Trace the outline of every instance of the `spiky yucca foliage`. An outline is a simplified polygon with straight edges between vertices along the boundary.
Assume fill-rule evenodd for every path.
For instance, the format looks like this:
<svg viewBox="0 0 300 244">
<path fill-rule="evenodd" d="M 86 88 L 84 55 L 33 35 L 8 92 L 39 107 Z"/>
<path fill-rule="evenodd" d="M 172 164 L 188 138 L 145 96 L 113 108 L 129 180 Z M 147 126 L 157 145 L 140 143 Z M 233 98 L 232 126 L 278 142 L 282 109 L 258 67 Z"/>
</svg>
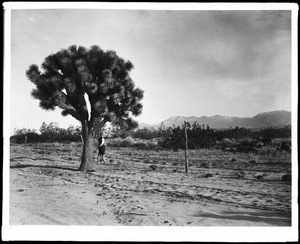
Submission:
<svg viewBox="0 0 300 244">
<path fill-rule="evenodd" d="M 31 93 L 34 98 L 40 100 L 40 107 L 47 110 L 53 110 L 57 107 L 62 109 L 62 116 L 70 115 L 81 122 L 84 142 L 83 157 L 80 170 L 84 171 L 94 169 L 94 164 L 92 158 L 91 139 L 93 135 L 98 134 L 107 122 L 126 128 L 133 128 L 137 126 L 137 122 L 131 116 L 138 116 L 142 110 L 142 106 L 141 101 L 143 97 L 143 91 L 136 87 L 129 74 L 134 67 L 132 63 L 118 56 L 115 51 L 104 51 L 100 47 L 95 45 L 87 49 L 81 46 L 72 45 L 67 49 L 63 49 L 56 53 L 48 55 L 42 64 L 42 72 L 37 65 L 31 65 L 26 73 L 27 77 L 36 87 Z M 90 115 L 87 107 L 86 94 L 91 106 Z"/>
</svg>

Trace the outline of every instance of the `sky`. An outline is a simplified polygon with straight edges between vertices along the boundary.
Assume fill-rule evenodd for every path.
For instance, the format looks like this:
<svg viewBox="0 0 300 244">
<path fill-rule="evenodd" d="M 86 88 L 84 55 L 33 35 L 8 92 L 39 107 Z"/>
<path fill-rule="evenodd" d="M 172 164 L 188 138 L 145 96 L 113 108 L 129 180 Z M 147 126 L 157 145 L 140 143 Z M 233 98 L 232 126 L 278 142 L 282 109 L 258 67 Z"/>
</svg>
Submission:
<svg viewBox="0 0 300 244">
<path fill-rule="evenodd" d="M 84 46 L 88 48 L 92 45 L 98 45 L 105 50 L 115 50 L 119 56 L 131 61 L 135 67 L 131 74 L 136 86 L 144 90 L 143 113 L 136 119 L 140 122 L 151 124 L 159 123 L 173 116 L 211 116 L 216 115 L 250 117 L 262 112 L 277 110 L 291 110 L 291 12 L 287 10 L 264 11 L 230 10 L 217 11 L 195 10 L 112 10 L 96 9 L 92 10 L 82 9 L 20 9 L 11 11 L 11 23 L 10 126 L 11 132 L 16 128 L 30 128 L 39 129 L 43 122 L 57 122 L 60 126 L 65 128 L 72 124 L 76 126 L 80 123 L 70 116 L 62 117 L 60 108 L 53 111 L 42 110 L 39 106 L 39 101 L 32 98 L 30 93 L 34 86 L 26 77 L 25 72 L 31 64 L 41 65 L 45 57 L 74 44 Z"/>
</svg>

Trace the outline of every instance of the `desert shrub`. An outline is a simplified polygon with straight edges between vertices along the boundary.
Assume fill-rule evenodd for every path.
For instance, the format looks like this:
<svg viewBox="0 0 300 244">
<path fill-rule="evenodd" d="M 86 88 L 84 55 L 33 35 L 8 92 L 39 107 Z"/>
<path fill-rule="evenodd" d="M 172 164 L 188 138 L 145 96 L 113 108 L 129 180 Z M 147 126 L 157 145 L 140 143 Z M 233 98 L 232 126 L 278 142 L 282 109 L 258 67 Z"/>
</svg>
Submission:
<svg viewBox="0 0 300 244">
<path fill-rule="evenodd" d="M 273 144 L 274 139 L 278 137 L 288 139 L 291 137 L 291 126 L 278 127 L 276 128 L 270 127 L 257 130 L 240 127 L 225 129 L 213 129 L 208 125 L 200 125 L 195 122 L 194 124 L 187 123 L 185 127 L 185 125 L 169 128 L 166 134 L 159 143 L 162 148 L 177 150 L 185 148 L 185 128 L 187 131 L 188 141 L 188 149 L 212 148 L 221 149 L 229 149 L 235 151 L 248 152 L 255 151 L 259 141 L 261 146 L 261 147 L 271 145 Z"/>
<path fill-rule="evenodd" d="M 257 131 L 253 131 L 252 133 L 253 137 L 259 137 L 257 136 L 268 138 L 291 138 L 291 125 L 286 125 L 288 126 L 278 127 L 268 127 L 261 129 Z"/>
<path fill-rule="evenodd" d="M 195 123 L 191 126 L 188 122 L 187 125 L 188 147 L 189 149 L 210 148 L 215 145 L 216 131 L 216 130 L 210 128 L 209 125 L 204 125 L 200 126 L 199 124 Z M 167 138 L 164 138 L 160 143 L 162 147 L 170 149 L 184 149 L 185 147 L 185 126 L 183 125 L 181 126 L 173 127 Z"/>
<path fill-rule="evenodd" d="M 10 137 L 10 141 L 15 143 L 22 144 L 20 143 L 25 143 L 25 137 L 27 137 L 27 143 L 30 143 L 37 142 L 41 141 L 41 136 L 38 134 L 34 132 L 32 132 L 28 133 L 15 135 Z"/>
<path fill-rule="evenodd" d="M 140 139 L 136 140 L 136 142 L 134 146 L 135 147 L 138 149 L 143 149 L 152 150 L 156 148 L 157 148 L 158 144 L 159 143 L 155 140 L 154 139 L 150 140 L 145 140 Z"/>
<path fill-rule="evenodd" d="M 149 149 L 149 146 L 147 142 L 145 141 L 138 141 L 140 142 L 136 142 L 134 145 L 134 147 L 136 147 L 138 149 Z"/>
<path fill-rule="evenodd" d="M 200 125 L 197 123 L 191 124 L 187 123 L 188 149 L 209 149 L 213 148 L 218 149 L 235 149 L 240 148 L 244 150 L 246 148 L 255 148 L 258 141 L 262 141 L 266 146 L 278 147 L 282 141 L 289 141 L 291 137 L 291 126 L 278 127 L 276 128 L 270 127 L 257 130 L 253 130 L 241 127 L 225 129 L 213 129 L 208 125 Z M 135 147 L 141 149 L 153 149 L 159 147 L 166 149 L 170 149 L 177 151 L 185 148 L 185 125 L 165 128 L 162 124 L 158 129 L 152 128 L 143 128 L 130 131 L 120 128 L 114 128 L 105 131 L 110 135 L 106 143 L 110 146 L 121 147 Z M 15 135 L 11 137 L 11 142 L 20 143 L 24 143 L 26 134 L 28 142 L 81 142 L 81 127 L 70 126 L 66 129 L 60 128 L 57 123 L 53 123 L 47 124 L 43 122 L 39 134 L 34 130 L 25 128 L 16 130 Z M 267 149 L 261 152 L 266 154 L 271 153 L 271 149 Z M 97 142 L 95 142 L 94 146 L 98 146 Z"/>
<path fill-rule="evenodd" d="M 257 153 L 258 154 L 262 156 L 277 156 L 276 148 L 275 148 L 271 146 L 266 146 L 268 147 L 265 147 L 259 150 Z"/>
<path fill-rule="evenodd" d="M 149 149 L 153 149 L 161 146 L 159 146 L 160 140 L 158 139 L 153 139 L 151 140 L 150 140 L 147 142 L 148 146 Z"/>
<path fill-rule="evenodd" d="M 58 142 L 69 141 L 76 142 L 81 141 L 81 139 L 80 135 L 81 129 L 78 127 L 70 126 L 66 129 L 62 128 L 59 127 L 58 123 L 50 122 L 52 123 L 46 124 L 44 121 L 42 125 L 40 128 L 41 137 L 42 141 L 47 142 Z"/>
<path fill-rule="evenodd" d="M 39 135 L 35 129 L 28 129 L 24 128 L 22 129 L 18 129 L 15 131 L 15 135 L 11 136 L 11 141 L 17 143 L 24 143 L 25 141 L 25 136 L 27 136 L 27 142 L 33 143 L 44 142 L 79 142 L 81 141 L 81 137 L 80 135 L 81 131 L 80 127 L 69 126 L 67 129 L 61 128 L 58 125 L 58 123 L 51 122 L 50 124 L 46 124 L 44 121 L 42 125 L 40 128 L 40 133 Z"/>
<path fill-rule="evenodd" d="M 111 147 L 133 147 L 139 149 L 144 149 L 149 150 L 153 149 L 157 147 L 157 141 L 155 140 L 133 139 L 135 138 L 129 137 L 125 137 L 127 138 L 111 138 L 107 139 L 107 145 Z"/>
<path fill-rule="evenodd" d="M 136 143 L 136 141 L 131 137 L 129 136 L 125 138 L 125 139 L 121 141 L 121 145 L 119 146 L 127 147 L 131 147 L 135 145 Z"/>
<path fill-rule="evenodd" d="M 110 138 L 106 140 L 106 145 L 112 147 L 118 147 L 120 145 L 120 141 L 123 139 L 120 138 Z"/>
<path fill-rule="evenodd" d="M 117 147 L 133 147 L 135 145 L 136 141 L 131 137 L 125 137 L 127 138 L 122 139 L 124 138 L 111 138 L 107 140 L 107 144 L 108 146 Z"/>
<path fill-rule="evenodd" d="M 169 136 L 172 130 L 172 128 L 170 127 L 166 128 L 163 123 L 157 129 L 153 128 L 154 127 L 148 128 L 146 127 L 137 129 L 131 132 L 131 136 L 134 138 L 144 139 L 149 140 L 160 138 L 164 138 Z"/>
</svg>

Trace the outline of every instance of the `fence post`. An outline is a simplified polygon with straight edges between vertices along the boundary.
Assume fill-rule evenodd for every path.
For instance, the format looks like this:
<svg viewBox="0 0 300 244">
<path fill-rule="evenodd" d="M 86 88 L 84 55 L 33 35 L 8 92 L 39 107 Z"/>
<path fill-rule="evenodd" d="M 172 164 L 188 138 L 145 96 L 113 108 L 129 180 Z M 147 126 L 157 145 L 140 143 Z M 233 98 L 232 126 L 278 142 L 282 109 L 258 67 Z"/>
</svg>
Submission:
<svg viewBox="0 0 300 244">
<path fill-rule="evenodd" d="M 24 138 L 24 152 L 27 152 L 27 135 L 25 135 Z"/>
<path fill-rule="evenodd" d="M 185 127 L 184 125 L 185 129 L 185 173 L 188 173 L 189 168 L 188 161 L 188 157 L 187 153 L 188 149 L 188 144 L 187 129 L 187 125 L 186 120 L 184 123 Z"/>
</svg>

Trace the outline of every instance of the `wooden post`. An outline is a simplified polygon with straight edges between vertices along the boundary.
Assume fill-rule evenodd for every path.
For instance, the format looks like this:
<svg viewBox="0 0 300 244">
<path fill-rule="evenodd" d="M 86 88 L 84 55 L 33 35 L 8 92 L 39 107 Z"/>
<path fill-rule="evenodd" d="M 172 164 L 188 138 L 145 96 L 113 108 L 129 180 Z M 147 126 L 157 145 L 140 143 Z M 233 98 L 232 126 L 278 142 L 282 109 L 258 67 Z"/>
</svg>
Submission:
<svg viewBox="0 0 300 244">
<path fill-rule="evenodd" d="M 187 129 L 187 124 L 185 121 L 185 173 L 188 173 L 189 166 L 188 163 L 188 157 L 187 153 L 188 149 L 188 144 Z"/>
<path fill-rule="evenodd" d="M 25 135 L 24 140 L 24 151 L 27 152 L 27 135 Z"/>
</svg>

